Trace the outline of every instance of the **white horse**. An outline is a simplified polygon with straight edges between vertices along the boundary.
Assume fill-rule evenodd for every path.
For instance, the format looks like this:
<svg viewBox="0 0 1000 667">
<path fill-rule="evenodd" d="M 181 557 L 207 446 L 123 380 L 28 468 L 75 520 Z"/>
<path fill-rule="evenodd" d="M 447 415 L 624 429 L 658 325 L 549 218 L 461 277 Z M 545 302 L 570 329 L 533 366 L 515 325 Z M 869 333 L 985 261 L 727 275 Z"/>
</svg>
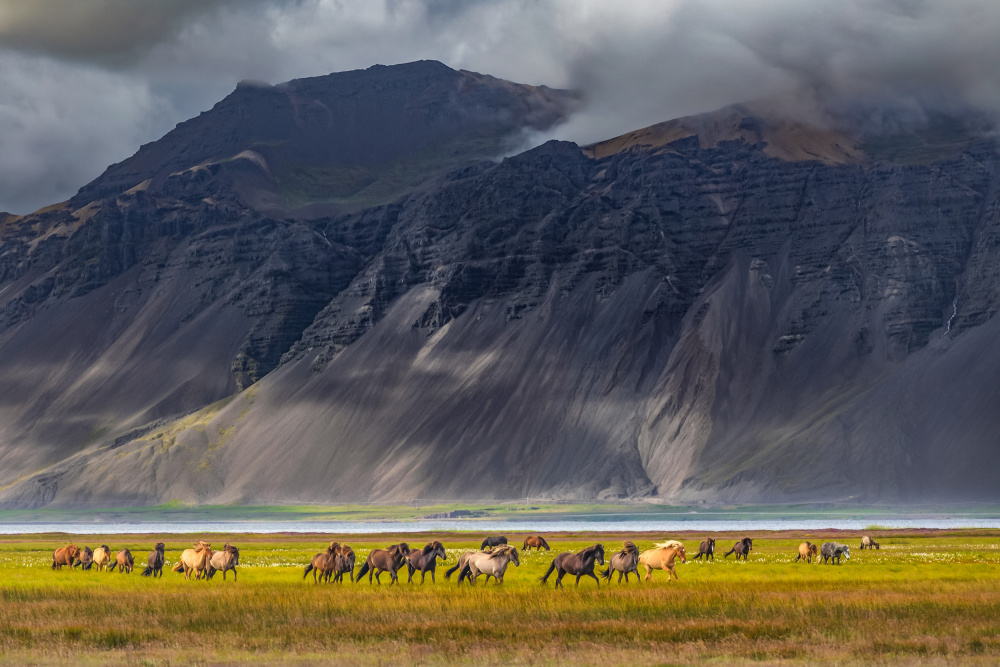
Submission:
<svg viewBox="0 0 1000 667">
<path fill-rule="evenodd" d="M 505 571 L 510 563 L 514 563 L 515 567 L 519 566 L 519 560 L 516 548 L 510 545 L 503 544 L 495 547 L 490 553 L 472 552 L 469 556 L 460 574 L 458 583 L 468 576 L 471 584 L 475 584 L 477 577 L 481 574 L 486 574 L 486 583 L 491 576 L 495 578 L 498 584 L 502 584 Z"/>
</svg>

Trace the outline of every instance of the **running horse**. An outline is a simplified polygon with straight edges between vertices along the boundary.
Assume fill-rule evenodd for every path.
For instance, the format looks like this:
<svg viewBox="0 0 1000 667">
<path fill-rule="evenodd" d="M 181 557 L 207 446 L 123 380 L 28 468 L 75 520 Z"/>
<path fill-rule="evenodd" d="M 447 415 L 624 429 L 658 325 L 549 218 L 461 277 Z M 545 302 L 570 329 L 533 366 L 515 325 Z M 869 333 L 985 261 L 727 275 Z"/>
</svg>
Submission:
<svg viewBox="0 0 1000 667">
<path fill-rule="evenodd" d="M 627 584 L 629 580 L 628 577 L 630 573 L 634 573 L 639 581 L 640 578 L 637 567 L 639 560 L 639 551 L 635 544 L 631 541 L 624 541 L 622 550 L 612 555 L 610 559 L 610 566 L 600 574 L 610 583 L 613 573 L 618 571 L 618 582 L 620 585 L 623 575 Z"/>
<path fill-rule="evenodd" d="M 207 575 L 208 564 L 211 558 L 212 552 L 210 543 L 199 540 L 190 549 L 186 549 L 181 553 L 179 561 L 171 570 L 175 572 L 183 572 L 186 579 L 190 579 L 191 572 L 195 573 L 195 579 L 200 581 L 203 573 Z"/>
<path fill-rule="evenodd" d="M 594 573 L 595 562 L 604 565 L 604 547 L 599 543 L 582 550 L 578 553 L 566 552 L 560 554 L 554 559 L 545 575 L 539 578 L 544 585 L 553 571 L 557 572 L 555 588 L 563 588 L 561 579 L 567 574 L 575 575 L 577 587 L 582 576 L 589 576 L 595 579 L 599 589 L 599 579 Z"/>
<path fill-rule="evenodd" d="M 163 572 L 163 568 L 165 564 L 165 544 L 159 541 L 147 557 L 147 564 L 140 576 L 149 576 L 162 578 Z"/>
<path fill-rule="evenodd" d="M 341 545 L 341 553 L 337 554 L 335 558 L 335 568 L 333 581 L 336 583 L 342 583 L 343 575 L 348 573 L 353 584 L 354 576 L 353 572 L 356 562 L 356 555 L 352 548 L 347 545 Z"/>
<path fill-rule="evenodd" d="M 728 558 L 728 555 L 735 553 L 736 555 L 736 560 L 739 560 L 741 556 L 745 562 L 746 561 L 749 553 L 752 549 L 752 539 L 748 537 L 744 537 L 743 539 L 735 543 L 733 548 L 724 554 L 724 558 Z"/>
<path fill-rule="evenodd" d="M 694 556 L 692 560 L 700 560 L 704 555 L 706 562 L 710 557 L 714 562 L 715 542 L 715 538 L 708 538 L 700 543 L 698 555 Z"/>
<path fill-rule="evenodd" d="M 458 579 L 459 584 L 467 577 L 473 586 L 480 574 L 486 574 L 486 584 L 491 576 L 495 578 L 497 585 L 501 585 L 508 565 L 513 562 L 516 568 L 520 564 L 516 548 L 510 545 L 506 544 L 495 546 L 490 553 L 478 552 L 470 552 L 463 566 Z"/>
<path fill-rule="evenodd" d="M 387 549 L 376 549 L 370 552 L 366 561 L 355 578 L 355 584 L 367 573 L 371 585 L 373 576 L 377 584 L 381 583 L 379 578 L 382 573 L 389 572 L 391 579 L 390 585 L 398 582 L 397 572 L 405 562 L 405 558 L 411 551 L 406 543 L 392 545 Z"/>
<path fill-rule="evenodd" d="M 74 566 L 74 562 L 80 554 L 80 549 L 75 545 L 70 544 L 64 547 L 55 549 L 53 554 L 52 569 L 61 569 L 63 565 L 68 565 L 72 570 Z"/>
<path fill-rule="evenodd" d="M 336 567 L 336 557 L 340 554 L 342 550 L 338 541 L 331 542 L 326 551 L 315 555 L 309 564 L 304 568 L 304 580 L 311 571 L 314 577 L 314 583 L 328 579 L 333 574 Z M 320 577 L 317 581 L 317 573 Z"/>
<path fill-rule="evenodd" d="M 669 583 L 671 575 L 678 581 L 675 565 L 675 560 L 679 556 L 682 562 L 686 562 L 686 552 L 683 546 L 677 547 L 673 545 L 674 541 L 656 545 L 651 549 L 644 552 L 639 556 L 639 562 L 646 568 L 645 581 L 652 581 L 652 570 L 657 569 L 667 571 Z"/>
<path fill-rule="evenodd" d="M 804 562 L 813 563 L 814 558 L 818 560 L 818 546 L 807 541 L 800 544 L 798 548 L 798 554 L 796 557 L 795 562 L 799 562 L 801 560 Z"/>
<path fill-rule="evenodd" d="M 436 540 L 429 543 L 420 551 L 411 551 L 407 557 L 408 577 L 408 583 L 412 583 L 414 573 L 419 570 L 421 574 L 421 586 L 424 582 L 425 576 L 428 571 L 432 574 L 432 582 L 436 584 L 435 575 L 436 564 L 438 557 L 444 562 L 447 558 L 445 549 L 441 542 Z"/>
<path fill-rule="evenodd" d="M 207 575 L 209 579 L 213 578 L 216 572 L 222 571 L 223 575 L 223 580 L 226 580 L 226 575 L 228 571 L 232 571 L 234 575 L 234 581 L 237 581 L 237 575 L 236 566 L 239 565 L 239 550 L 236 546 L 226 543 L 222 550 L 213 552 L 209 561 Z"/>
</svg>

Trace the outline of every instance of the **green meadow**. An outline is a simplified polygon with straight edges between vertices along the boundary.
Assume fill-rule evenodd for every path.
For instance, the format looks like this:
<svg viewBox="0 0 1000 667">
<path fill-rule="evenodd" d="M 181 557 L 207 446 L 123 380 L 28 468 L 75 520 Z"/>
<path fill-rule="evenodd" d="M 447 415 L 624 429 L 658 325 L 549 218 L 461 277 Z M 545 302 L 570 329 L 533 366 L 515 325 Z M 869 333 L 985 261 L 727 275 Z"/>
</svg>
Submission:
<svg viewBox="0 0 1000 667">
<path fill-rule="evenodd" d="M 714 562 L 691 561 L 703 535 L 546 534 L 553 552 L 521 554 L 521 566 L 509 568 L 504 585 L 458 586 L 443 575 L 463 550 L 479 548 L 481 533 L 414 533 L 403 535 L 26 535 L 0 536 L 0 661 L 21 664 L 301 664 L 335 662 L 346 664 L 743 664 L 996 664 L 1000 659 L 1000 530 L 904 531 L 874 531 L 883 548 L 860 552 L 860 532 L 754 533 L 754 549 L 747 563 L 721 558 L 740 534 L 718 534 L 718 555 Z M 302 577 L 304 565 L 332 539 L 352 545 L 362 563 L 368 550 L 404 540 L 413 548 L 439 538 L 448 549 L 449 561 L 438 565 L 436 584 L 407 584 L 405 567 L 398 586 L 353 583 L 316 585 Z M 666 538 L 679 538 L 688 546 L 689 562 L 678 566 L 680 581 L 668 582 L 664 572 L 654 572 L 652 583 L 604 584 L 585 578 L 576 589 L 570 577 L 563 592 L 538 583 L 554 554 L 602 542 L 610 553 L 632 538 L 642 550 Z M 193 581 L 168 570 L 159 581 L 138 575 L 154 542 L 166 541 L 168 565 L 176 563 L 179 552 L 201 537 L 218 548 L 229 541 L 242 549 L 238 580 Z M 132 575 L 50 569 L 52 549 L 67 544 L 129 548 L 137 560 Z M 831 539 L 851 545 L 852 558 L 839 566 L 795 563 L 796 548 L 803 538 L 818 543 Z M 520 550 L 523 533 L 507 535 Z"/>
</svg>

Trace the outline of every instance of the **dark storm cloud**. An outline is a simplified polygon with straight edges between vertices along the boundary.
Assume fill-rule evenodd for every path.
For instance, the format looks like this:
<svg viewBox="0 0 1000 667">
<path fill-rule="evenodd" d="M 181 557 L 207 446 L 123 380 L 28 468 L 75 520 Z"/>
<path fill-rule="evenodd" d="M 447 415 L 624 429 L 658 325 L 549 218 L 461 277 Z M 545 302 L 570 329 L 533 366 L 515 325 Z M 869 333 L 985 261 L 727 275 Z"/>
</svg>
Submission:
<svg viewBox="0 0 1000 667">
<path fill-rule="evenodd" d="M 735 102 L 765 98 L 780 99 L 786 112 L 820 120 L 829 109 L 858 102 L 896 105 L 919 114 L 929 106 L 999 110 L 1000 3 L 990 0 L 755 0 L 471 0 L 0 0 L 0 171 L 0 208 L 22 212 L 68 196 L 111 162 L 121 160 L 180 121 L 212 105 L 244 78 L 277 81 L 425 58 L 522 82 L 580 89 L 589 103 L 558 131 L 558 136 L 585 143 L 678 116 L 709 110 Z"/>
</svg>

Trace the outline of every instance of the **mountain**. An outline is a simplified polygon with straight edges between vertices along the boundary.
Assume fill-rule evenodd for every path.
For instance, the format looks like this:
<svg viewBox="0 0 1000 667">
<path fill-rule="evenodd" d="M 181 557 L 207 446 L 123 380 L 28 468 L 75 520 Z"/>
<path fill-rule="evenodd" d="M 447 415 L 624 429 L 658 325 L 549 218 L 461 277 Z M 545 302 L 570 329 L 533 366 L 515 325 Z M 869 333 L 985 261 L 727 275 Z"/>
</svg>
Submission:
<svg viewBox="0 0 1000 667">
<path fill-rule="evenodd" d="M 7 506 L 208 502 L 651 497 L 684 502 L 890 501 L 994 499 L 999 358 L 995 314 L 1000 306 L 1000 152 L 975 119 L 932 117 L 921 127 L 858 130 L 816 127 L 747 105 L 661 124 L 589 146 L 553 141 L 497 162 L 477 159 L 484 141 L 494 148 L 563 119 L 574 97 L 419 63 L 264 87 L 243 85 L 225 101 L 110 170 L 66 204 L 4 223 L 0 259 L 0 501 Z M 386 184 L 397 166 L 455 144 L 463 147 L 420 178 L 416 167 L 368 199 L 319 181 L 305 210 L 281 185 L 298 170 L 365 168 Z M 306 90 L 329 109 L 350 109 L 354 97 L 397 106 L 366 131 L 372 144 L 315 125 L 289 121 L 294 91 Z M 435 115 L 421 101 L 443 86 L 452 107 L 476 111 Z M 408 145 L 384 135 L 398 123 L 422 128 Z M 259 95 L 264 131 L 237 113 Z M 489 88 L 467 92 L 465 76 Z"/>
</svg>

